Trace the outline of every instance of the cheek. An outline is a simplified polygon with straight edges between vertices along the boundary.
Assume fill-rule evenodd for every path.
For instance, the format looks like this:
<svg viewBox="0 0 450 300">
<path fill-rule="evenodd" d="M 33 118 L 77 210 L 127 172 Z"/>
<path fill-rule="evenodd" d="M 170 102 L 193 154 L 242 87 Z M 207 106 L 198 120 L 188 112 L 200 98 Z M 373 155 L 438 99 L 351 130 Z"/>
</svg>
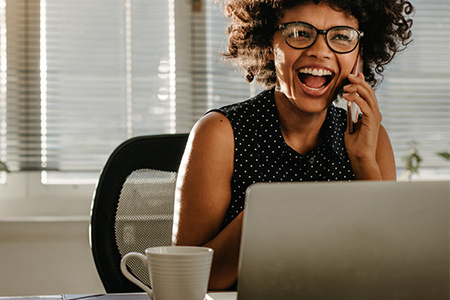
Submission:
<svg viewBox="0 0 450 300">
<path fill-rule="evenodd" d="M 343 58 L 340 63 L 341 67 L 341 73 L 346 77 L 353 72 L 354 67 L 357 59 L 357 54 L 353 54 L 352 52 L 353 55 Z"/>
<path fill-rule="evenodd" d="M 357 55 L 351 55 L 351 56 L 343 58 L 339 60 L 340 73 L 338 79 L 338 83 L 340 84 L 347 79 L 348 75 L 352 73 L 354 66 L 356 61 Z"/>
<path fill-rule="evenodd" d="M 287 64 L 286 58 L 286 54 L 278 46 L 274 46 L 274 55 L 275 71 L 279 80 L 284 81 L 287 74 L 286 64 Z"/>
<path fill-rule="evenodd" d="M 281 79 L 282 78 L 286 79 L 292 75 L 293 66 L 294 66 L 299 57 L 298 50 L 294 51 L 290 51 L 290 49 L 285 49 L 287 48 L 282 46 L 278 45 L 274 45 L 273 51 L 275 68 L 277 73 L 277 77 Z"/>
<path fill-rule="evenodd" d="M 286 64 L 286 57 L 284 51 L 281 50 L 279 46 L 275 45 L 274 48 L 273 54 L 274 56 L 274 62 L 277 74 L 280 76 L 284 75 L 283 74 L 283 68 Z"/>
</svg>

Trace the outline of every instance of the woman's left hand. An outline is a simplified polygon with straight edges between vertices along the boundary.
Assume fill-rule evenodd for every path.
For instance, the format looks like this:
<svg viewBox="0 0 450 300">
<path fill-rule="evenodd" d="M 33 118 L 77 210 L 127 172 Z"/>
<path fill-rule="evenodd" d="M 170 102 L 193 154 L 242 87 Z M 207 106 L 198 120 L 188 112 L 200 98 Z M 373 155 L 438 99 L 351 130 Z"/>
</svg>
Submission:
<svg viewBox="0 0 450 300">
<path fill-rule="evenodd" d="M 357 76 L 351 75 L 347 76 L 351 84 L 344 86 L 344 91 L 343 98 L 348 101 L 356 103 L 360 107 L 362 114 L 361 120 L 354 124 L 354 132 L 350 135 L 347 128 L 345 136 L 345 143 L 353 168 L 368 165 L 374 167 L 376 164 L 378 140 L 382 117 L 374 90 L 364 79 L 364 76 L 361 74 Z"/>
</svg>

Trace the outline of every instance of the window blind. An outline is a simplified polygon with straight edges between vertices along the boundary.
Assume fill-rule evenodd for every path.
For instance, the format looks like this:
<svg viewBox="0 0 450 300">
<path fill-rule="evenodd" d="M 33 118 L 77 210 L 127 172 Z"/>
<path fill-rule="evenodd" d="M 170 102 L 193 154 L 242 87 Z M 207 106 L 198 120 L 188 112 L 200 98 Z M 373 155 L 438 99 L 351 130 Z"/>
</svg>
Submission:
<svg viewBox="0 0 450 300">
<path fill-rule="evenodd" d="M 403 158 L 409 154 L 410 150 L 415 144 L 419 153 L 423 160 L 421 166 L 425 168 L 435 168 L 450 169 L 450 164 L 436 153 L 441 152 L 450 152 L 450 2 L 446 0 L 412 0 L 415 10 L 413 30 L 413 43 L 392 62 L 385 73 L 385 77 L 377 92 L 380 108 L 383 115 L 383 124 L 387 129 L 393 145 L 396 158 L 397 167 L 402 168 L 406 166 Z"/>
<path fill-rule="evenodd" d="M 82 182 L 86 172 L 98 173 L 112 150 L 125 139 L 137 135 L 176 132 L 188 132 L 196 120 L 211 108 L 246 99 L 263 89 L 259 85 L 246 83 L 241 73 L 225 63 L 220 55 L 226 48 L 226 21 L 216 1 L 136 0 L 0 0 L 0 159 L 5 160 L 12 171 L 31 170 L 54 171 L 56 178 L 68 173 L 77 174 L 75 182 Z M 449 165 L 435 153 L 449 150 L 450 60 L 450 5 L 448 0 L 413 0 L 416 10 L 413 31 L 414 43 L 393 61 L 385 73 L 385 78 L 377 93 L 383 115 L 383 123 L 390 134 L 399 168 L 405 164 L 402 159 L 408 152 L 412 141 L 417 143 L 425 167 L 448 170 Z"/>
<path fill-rule="evenodd" d="M 110 151 L 122 141 L 136 135 L 175 132 L 175 95 L 173 79 L 175 74 L 173 39 L 174 15 L 169 11 L 169 1 L 158 1 L 132 0 L 46 0 L 41 2 L 41 12 L 45 20 L 41 20 L 41 40 L 45 47 L 45 52 L 41 47 L 41 82 L 44 87 L 41 91 L 42 121 L 42 167 L 48 170 L 73 171 L 79 170 L 84 171 L 97 170 L 101 167 Z"/>
<path fill-rule="evenodd" d="M 208 109 L 215 108 L 247 99 L 253 96 L 264 88 L 253 84 L 248 84 L 245 80 L 242 73 L 226 63 L 225 58 L 220 54 L 225 53 L 227 45 L 227 38 L 226 34 L 227 20 L 223 13 L 220 5 L 215 1 L 198 1 L 200 2 L 194 11 L 193 16 L 193 58 L 194 64 L 192 69 L 195 101 L 194 106 L 194 121 L 203 115 Z"/>
<path fill-rule="evenodd" d="M 39 67 L 39 50 L 40 46 L 39 35 L 39 5 L 37 1 L 27 3 L 22 0 L 0 0 L 1 14 L 0 51 L 1 73 L 0 94 L 1 102 L 0 113 L 1 131 L 0 143 L 1 159 L 6 162 L 11 170 L 22 170 L 39 168 L 40 164 L 40 105 L 39 96 L 40 92 Z"/>
</svg>

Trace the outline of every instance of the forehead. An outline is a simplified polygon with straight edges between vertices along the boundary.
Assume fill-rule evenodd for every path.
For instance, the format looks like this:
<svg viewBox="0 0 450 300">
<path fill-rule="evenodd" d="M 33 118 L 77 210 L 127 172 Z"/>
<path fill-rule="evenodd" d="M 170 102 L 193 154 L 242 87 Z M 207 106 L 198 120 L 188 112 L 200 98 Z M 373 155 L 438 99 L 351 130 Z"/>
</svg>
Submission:
<svg viewBox="0 0 450 300">
<path fill-rule="evenodd" d="M 284 23 L 298 21 L 309 23 L 319 29 L 327 29 L 336 26 L 349 26 L 359 29 L 359 22 L 354 16 L 347 12 L 338 10 L 323 2 L 316 4 L 312 2 L 308 2 L 286 10 L 284 13 L 282 18 L 280 18 L 279 23 Z"/>
</svg>

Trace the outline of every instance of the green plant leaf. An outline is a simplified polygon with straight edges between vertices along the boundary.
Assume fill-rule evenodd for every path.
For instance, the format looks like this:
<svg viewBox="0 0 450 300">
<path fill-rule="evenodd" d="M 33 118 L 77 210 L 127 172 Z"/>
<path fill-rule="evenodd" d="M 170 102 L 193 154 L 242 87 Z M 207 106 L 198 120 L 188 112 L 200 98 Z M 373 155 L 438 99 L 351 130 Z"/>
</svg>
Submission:
<svg viewBox="0 0 450 300">
<path fill-rule="evenodd" d="M 7 166 L 4 162 L 0 161 L 0 171 L 10 172 Z"/>
<path fill-rule="evenodd" d="M 446 152 L 440 152 L 436 154 L 440 156 L 443 158 L 448 161 L 450 161 L 450 153 Z"/>
</svg>

